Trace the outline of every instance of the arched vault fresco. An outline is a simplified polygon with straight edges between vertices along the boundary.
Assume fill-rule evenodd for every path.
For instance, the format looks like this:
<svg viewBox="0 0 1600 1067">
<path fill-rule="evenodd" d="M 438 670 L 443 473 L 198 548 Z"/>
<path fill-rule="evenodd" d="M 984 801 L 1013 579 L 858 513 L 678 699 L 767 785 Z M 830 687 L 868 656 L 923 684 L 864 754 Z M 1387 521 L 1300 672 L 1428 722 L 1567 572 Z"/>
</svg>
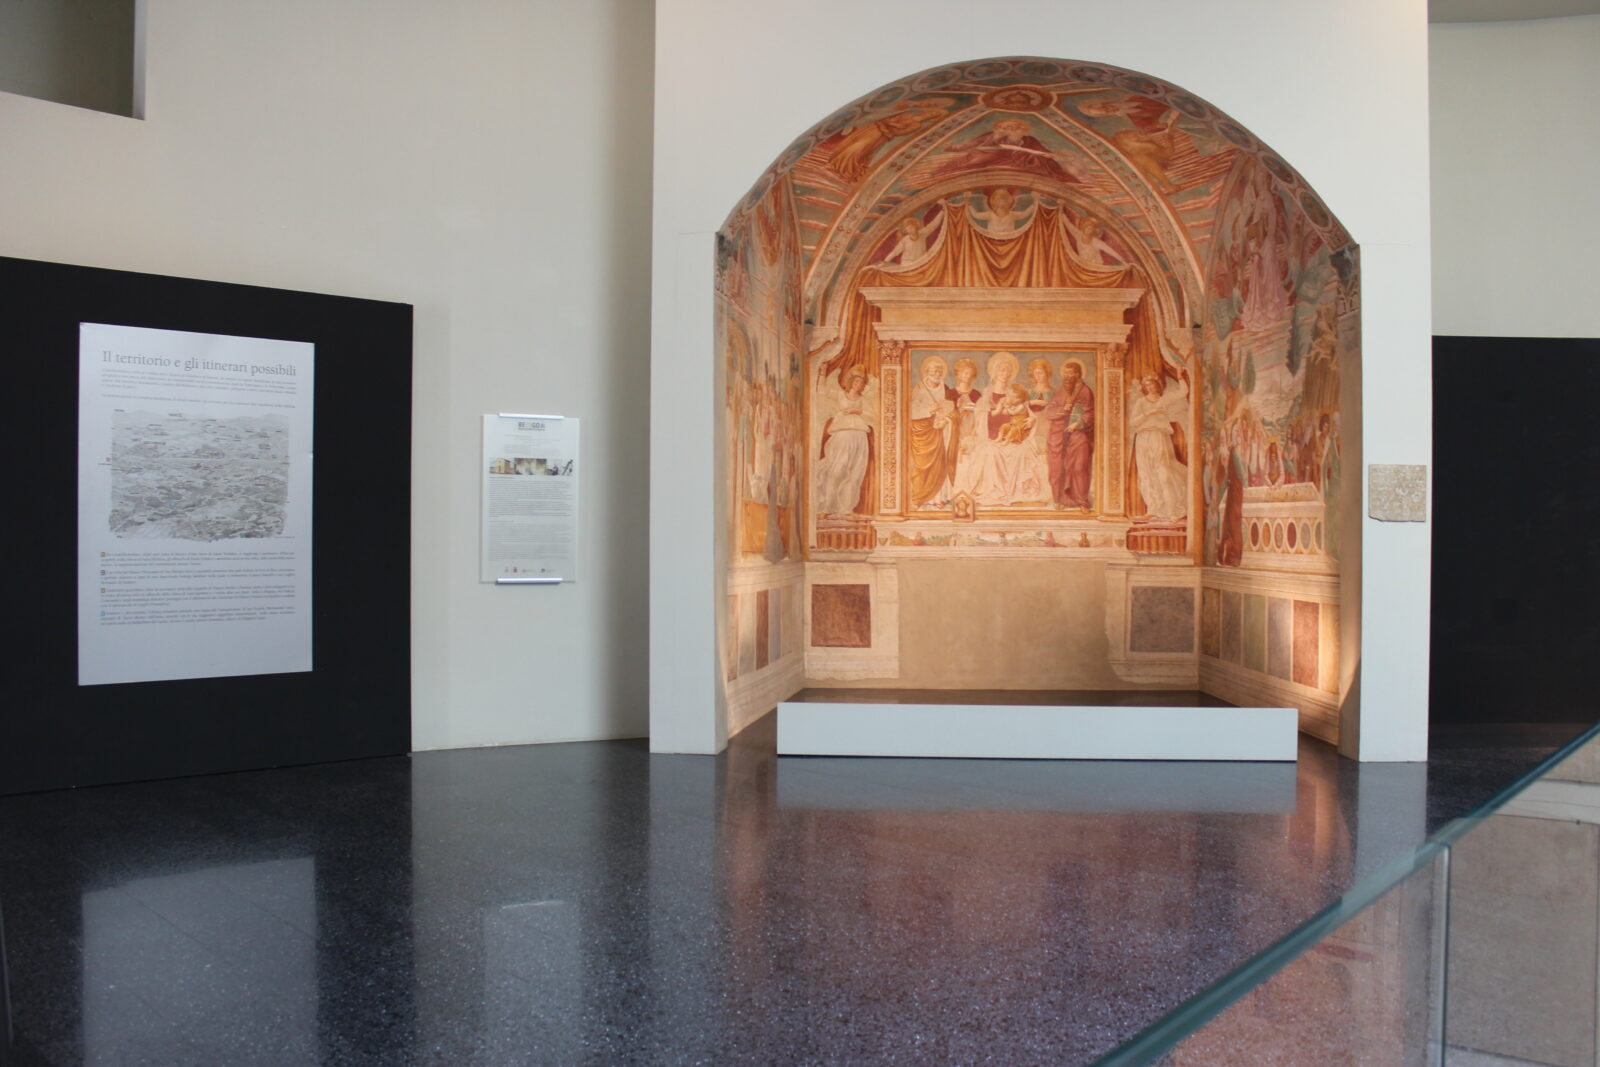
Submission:
<svg viewBox="0 0 1600 1067">
<path fill-rule="evenodd" d="M 991 687 L 1196 684 L 1211 681 L 1296 698 L 1316 729 L 1338 704 L 1337 585 L 1340 545 L 1341 366 L 1358 352 L 1359 300 L 1355 248 L 1345 230 L 1295 171 L 1241 126 L 1197 96 L 1150 76 L 1101 64 L 1010 56 L 927 70 L 850 102 L 793 142 L 731 213 L 718 237 L 718 346 L 725 376 L 730 584 L 724 664 L 729 682 L 781 666 L 814 679 L 908 679 L 917 657 L 889 632 L 903 582 L 928 580 L 925 571 L 886 574 L 903 561 L 1078 564 L 1080 570 L 951 571 L 953 599 L 972 604 L 988 582 L 1097 582 L 1093 608 L 1082 595 L 1045 621 L 1080 627 L 1094 614 L 1096 652 L 1067 672 L 1009 670 L 1024 655 L 999 652 L 1037 633 L 1002 597 L 977 606 L 994 624 L 993 677 L 962 676 Z M 1275 596 L 1272 575 L 1294 575 L 1294 595 Z"/>
</svg>

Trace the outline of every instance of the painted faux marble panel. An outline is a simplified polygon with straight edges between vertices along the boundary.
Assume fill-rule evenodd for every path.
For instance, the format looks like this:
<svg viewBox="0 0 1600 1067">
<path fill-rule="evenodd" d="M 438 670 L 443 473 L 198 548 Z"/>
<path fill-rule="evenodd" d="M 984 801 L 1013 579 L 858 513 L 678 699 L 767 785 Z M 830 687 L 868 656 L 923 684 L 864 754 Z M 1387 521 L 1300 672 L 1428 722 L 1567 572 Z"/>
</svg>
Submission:
<svg viewBox="0 0 1600 1067">
<path fill-rule="evenodd" d="M 812 585 L 812 608 L 811 645 L 815 647 L 871 647 L 871 610 L 870 587 L 866 584 L 819 584 Z"/>
<path fill-rule="evenodd" d="M 1255 594 L 1243 594 L 1243 665 L 1249 669 L 1265 673 L 1267 669 L 1267 597 Z"/>
<path fill-rule="evenodd" d="M 730 594 L 726 599 L 723 633 L 725 681 L 731 681 L 739 674 L 739 646 L 738 633 L 739 607 L 739 594 Z"/>
<path fill-rule="evenodd" d="M 803 586 L 792 586 L 785 589 L 782 604 L 781 655 L 788 656 L 803 653 L 804 641 L 804 605 Z"/>
<path fill-rule="evenodd" d="M 1322 603 L 1320 610 L 1320 623 L 1319 688 L 1331 693 L 1337 693 L 1339 688 L 1340 609 L 1338 604 Z"/>
<path fill-rule="evenodd" d="M 1201 615 L 1201 651 L 1203 655 L 1215 658 L 1221 657 L 1221 591 L 1215 588 L 1204 588 L 1202 592 Z"/>
<path fill-rule="evenodd" d="M 1221 592 L 1221 658 L 1229 663 L 1242 664 L 1243 660 L 1242 642 L 1243 626 L 1242 596 L 1237 592 L 1225 590 Z"/>
<path fill-rule="evenodd" d="M 767 666 L 771 659 L 771 617 L 770 610 L 771 590 L 759 590 L 754 597 L 754 623 L 755 629 L 753 642 L 754 646 L 755 666 L 758 670 Z"/>
<path fill-rule="evenodd" d="M 1293 604 L 1293 681 L 1304 686 L 1317 687 L 1319 680 L 1320 608 L 1319 603 L 1297 600 Z"/>
<path fill-rule="evenodd" d="M 1194 648 L 1194 589 L 1188 588 L 1134 586 L 1130 591 L 1130 652 L 1192 652 Z"/>
<path fill-rule="evenodd" d="M 768 614 L 768 656 L 770 662 L 776 662 L 784 655 L 783 646 L 784 606 L 787 599 L 793 595 L 791 590 L 780 588 L 769 589 Z"/>
<path fill-rule="evenodd" d="M 1281 597 L 1272 597 L 1268 599 L 1267 624 L 1267 673 L 1284 680 L 1291 679 L 1291 662 L 1293 646 L 1293 610 L 1291 601 Z"/>
<path fill-rule="evenodd" d="M 746 675 L 757 669 L 757 661 L 755 633 L 755 596 L 749 593 L 738 596 L 736 604 L 737 609 L 736 624 L 738 636 L 739 659 L 738 676 Z"/>
</svg>

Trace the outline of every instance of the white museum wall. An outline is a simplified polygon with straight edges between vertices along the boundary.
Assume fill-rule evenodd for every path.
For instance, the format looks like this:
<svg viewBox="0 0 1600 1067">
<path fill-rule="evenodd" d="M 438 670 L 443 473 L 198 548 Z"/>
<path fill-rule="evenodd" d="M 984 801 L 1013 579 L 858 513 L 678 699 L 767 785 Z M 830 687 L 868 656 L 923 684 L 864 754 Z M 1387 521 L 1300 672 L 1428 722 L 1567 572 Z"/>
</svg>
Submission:
<svg viewBox="0 0 1600 1067">
<path fill-rule="evenodd" d="M 481 0 L 330 4 L 317 0 L 166 0 L 148 5 L 144 121 L 0 93 L 0 255 L 408 302 L 415 305 L 412 565 L 414 746 L 421 749 L 645 734 L 647 399 L 646 393 L 652 17 L 649 0 Z M 583 417 L 582 580 L 556 588 L 499 588 L 477 584 L 480 413 L 528 409 Z M 390 439 L 384 411 L 323 412 L 323 416 L 369 420 L 376 450 Z M 361 566 L 361 546 L 352 544 L 349 565 Z"/>
<path fill-rule="evenodd" d="M 1600 302 L 1593 299 L 1591 256 L 1600 239 L 1600 199 L 1594 188 L 1600 169 L 1600 123 L 1592 113 L 1600 95 L 1600 14 L 1525 21 L 1440 24 L 1430 27 L 1433 200 L 1433 327 L 1439 335 L 1537 337 L 1600 337 Z"/>
<path fill-rule="evenodd" d="M 652 331 L 652 453 L 677 459 L 652 468 L 651 738 L 656 751 L 717 751 L 727 738 L 717 707 L 713 490 L 714 361 L 711 357 L 712 234 L 745 191 L 793 138 L 856 96 L 899 77 L 946 62 L 1019 54 L 1102 61 L 1140 70 L 1181 85 L 1231 114 L 1299 170 L 1362 245 L 1365 462 L 1427 464 L 1431 456 L 1426 17 L 1424 0 L 1356 0 L 1333 7 L 1310 0 L 1224 0 L 1199 6 L 1184 0 L 1145 0 L 1112 6 L 1079 0 L 1016 0 L 994 19 L 951 0 L 894 0 L 874 5 L 822 0 L 803 6 L 741 3 L 737 0 L 658 0 Z M 1362 572 L 1364 720 L 1350 751 L 1365 759 L 1424 759 L 1427 737 L 1428 525 L 1365 522 Z"/>
</svg>

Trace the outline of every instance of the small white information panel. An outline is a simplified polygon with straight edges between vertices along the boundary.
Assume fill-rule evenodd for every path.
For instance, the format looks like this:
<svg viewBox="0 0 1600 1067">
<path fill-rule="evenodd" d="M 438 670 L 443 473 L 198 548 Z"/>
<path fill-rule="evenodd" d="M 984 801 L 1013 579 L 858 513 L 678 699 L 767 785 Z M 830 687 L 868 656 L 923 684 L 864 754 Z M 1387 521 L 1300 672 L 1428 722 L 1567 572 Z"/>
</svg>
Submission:
<svg viewBox="0 0 1600 1067">
<path fill-rule="evenodd" d="M 481 582 L 503 584 L 550 584 L 574 581 L 577 570 L 576 548 L 579 486 L 579 420 L 560 416 L 504 413 L 483 415 Z"/>
<path fill-rule="evenodd" d="M 312 667 L 312 448 L 314 346 L 309 343 L 82 322 L 80 329 L 78 468 L 78 682 L 87 685 L 311 671 Z"/>
</svg>

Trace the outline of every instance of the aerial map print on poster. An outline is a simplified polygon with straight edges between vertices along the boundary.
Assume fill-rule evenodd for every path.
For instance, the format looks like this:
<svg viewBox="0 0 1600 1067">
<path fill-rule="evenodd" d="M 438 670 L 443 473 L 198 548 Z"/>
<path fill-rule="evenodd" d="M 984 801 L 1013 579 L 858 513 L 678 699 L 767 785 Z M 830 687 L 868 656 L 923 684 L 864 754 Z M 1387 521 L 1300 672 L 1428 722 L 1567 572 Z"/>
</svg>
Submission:
<svg viewBox="0 0 1600 1067">
<path fill-rule="evenodd" d="M 78 539 L 78 681 L 84 685 L 311 671 L 311 500 L 314 345 L 306 343 L 81 322 L 79 334 Z"/>
</svg>

